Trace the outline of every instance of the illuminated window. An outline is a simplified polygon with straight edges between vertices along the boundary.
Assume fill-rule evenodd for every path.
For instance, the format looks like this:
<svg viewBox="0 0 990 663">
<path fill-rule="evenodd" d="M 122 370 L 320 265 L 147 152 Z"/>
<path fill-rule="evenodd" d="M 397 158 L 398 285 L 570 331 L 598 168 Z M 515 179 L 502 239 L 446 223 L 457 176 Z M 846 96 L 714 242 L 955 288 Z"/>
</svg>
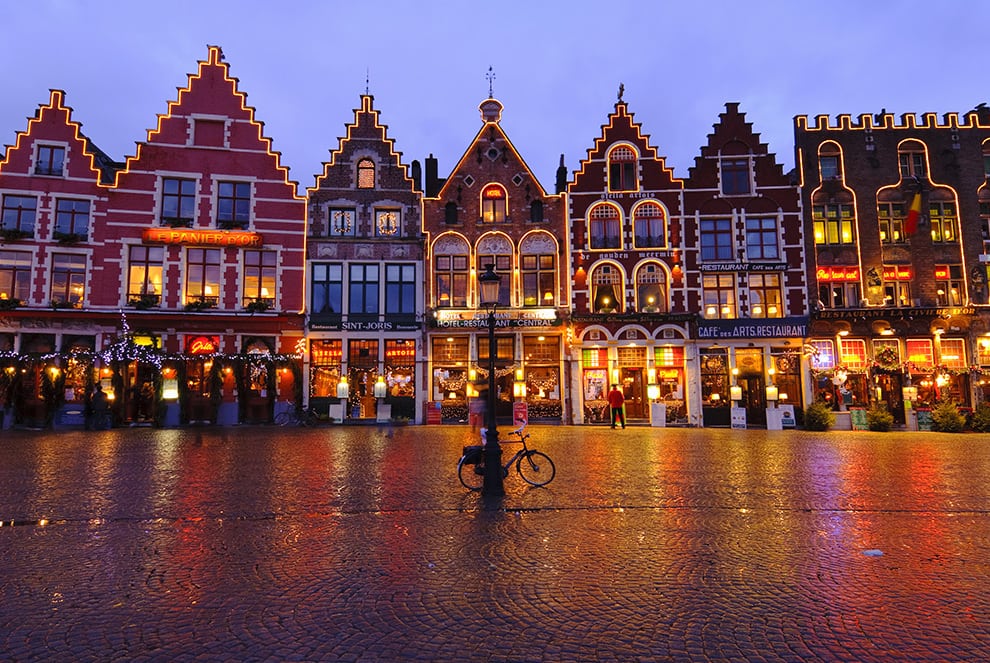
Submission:
<svg viewBox="0 0 990 663">
<path fill-rule="evenodd" d="M 812 216 L 815 241 L 816 245 L 838 245 L 851 244 L 855 242 L 853 209 L 851 205 L 839 204 L 812 205 Z"/>
<path fill-rule="evenodd" d="M 479 253 L 477 256 L 476 271 L 477 276 L 485 273 L 488 264 L 493 264 L 496 273 L 502 276 L 502 280 L 499 289 L 499 298 L 498 305 L 502 307 L 509 307 L 511 300 L 511 279 L 510 275 L 512 271 L 512 256 L 508 254 L 483 254 Z"/>
<path fill-rule="evenodd" d="M 935 276 L 937 304 L 943 306 L 961 306 L 963 302 L 963 265 L 940 265 L 935 267 Z"/>
<path fill-rule="evenodd" d="M 25 252 L 0 250 L 0 300 L 15 300 L 26 303 L 29 299 L 30 289 L 31 263 L 31 253 Z"/>
<path fill-rule="evenodd" d="M 312 339 L 310 343 L 310 397 L 335 397 L 341 376 L 341 366 L 343 354 L 341 340 L 334 340 Z"/>
<path fill-rule="evenodd" d="M 860 306 L 861 297 L 860 282 L 848 282 L 839 281 L 835 282 L 819 282 L 819 299 L 825 307 L 831 309 L 856 308 Z"/>
<path fill-rule="evenodd" d="M 641 266 L 636 273 L 636 294 L 638 310 L 647 313 L 656 313 L 668 311 L 666 275 L 662 268 L 657 263 L 648 263 Z"/>
<path fill-rule="evenodd" d="M 634 239 L 636 248 L 653 248 L 666 246 L 666 224 L 663 209 L 657 202 L 645 202 L 635 208 L 633 215 Z"/>
<path fill-rule="evenodd" d="M 748 277 L 750 317 L 757 318 L 776 318 L 783 317 L 781 278 L 780 273 L 750 273 Z"/>
<path fill-rule="evenodd" d="M 77 238 L 85 239 L 88 234 L 90 204 L 89 200 L 67 199 L 57 199 L 56 204 L 56 219 L 53 236 L 56 239 L 75 236 Z"/>
<path fill-rule="evenodd" d="M 894 267 L 885 266 L 883 270 L 883 278 L 884 302 L 886 306 L 905 307 L 913 306 L 911 284 L 911 271 Z"/>
<path fill-rule="evenodd" d="M 608 367 L 608 351 L 604 348 L 591 348 L 589 349 L 582 349 L 582 367 L 587 368 Z"/>
<path fill-rule="evenodd" d="M 715 274 L 704 274 L 702 278 L 702 304 L 704 317 L 708 319 L 731 319 L 736 318 L 735 273 L 717 273 Z"/>
<path fill-rule="evenodd" d="M 221 266 L 221 249 L 188 248 L 186 255 L 185 303 L 200 303 L 209 306 L 217 306 L 219 302 Z"/>
<path fill-rule="evenodd" d="M 354 209 L 342 208 L 332 208 L 328 210 L 329 222 L 329 236 L 356 236 L 356 228 L 355 213 Z"/>
<path fill-rule="evenodd" d="M 128 284 L 127 298 L 129 302 L 141 302 L 157 304 L 161 303 L 164 253 L 164 247 L 158 246 L 130 246 L 129 251 Z"/>
<path fill-rule="evenodd" d="M 932 241 L 946 243 L 958 241 L 958 236 L 956 231 L 957 225 L 957 217 L 955 204 L 950 202 L 930 202 L 929 209 L 929 218 L 931 229 Z"/>
<path fill-rule="evenodd" d="M 730 219 L 702 219 L 700 223 L 700 234 L 701 256 L 702 261 L 725 260 L 733 260 L 733 243 Z"/>
<path fill-rule="evenodd" d="M 376 236 L 389 237 L 398 236 L 400 227 L 400 210 L 375 210 L 376 226 Z"/>
<path fill-rule="evenodd" d="M 64 170 L 65 148 L 63 147 L 42 144 L 38 146 L 37 153 L 37 159 L 35 167 L 35 174 L 47 176 L 62 176 Z"/>
<path fill-rule="evenodd" d="M 4 195 L 3 199 L 1 228 L 5 231 L 10 231 L 33 235 L 35 228 L 37 200 L 35 196 Z"/>
<path fill-rule="evenodd" d="M 874 339 L 872 342 L 873 347 L 874 359 L 884 367 L 888 368 L 901 363 L 899 341 L 895 339 Z"/>
<path fill-rule="evenodd" d="M 618 249 L 621 245 L 621 233 L 619 212 L 613 205 L 600 204 L 593 207 L 589 213 L 590 249 Z"/>
<path fill-rule="evenodd" d="M 244 290 L 242 303 L 246 307 L 253 303 L 263 304 L 270 306 L 274 304 L 276 295 L 277 253 L 273 251 L 256 251 L 251 250 L 243 252 L 243 274 Z"/>
<path fill-rule="evenodd" d="M 773 217 L 766 218 L 747 218 L 745 223 L 746 233 L 746 243 L 747 259 L 752 260 L 776 260 L 780 258 L 778 246 L 778 228 L 777 219 Z"/>
<path fill-rule="evenodd" d="M 313 263 L 312 268 L 312 288 L 310 312 L 314 314 L 329 314 L 338 315 L 342 313 L 343 269 L 342 265 L 338 263 Z"/>
<path fill-rule="evenodd" d="M 218 206 L 217 215 L 217 223 L 219 228 L 226 229 L 246 229 L 250 223 L 251 200 L 251 184 L 246 182 L 220 182 L 217 202 Z"/>
<path fill-rule="evenodd" d="M 367 189 L 375 187 L 375 163 L 370 159 L 366 158 L 359 161 L 357 167 L 357 188 Z"/>
<path fill-rule="evenodd" d="M 496 223 L 501 223 L 507 221 L 507 199 L 505 189 L 496 184 L 489 184 L 482 190 L 481 195 L 482 222 L 487 224 Z"/>
<path fill-rule="evenodd" d="M 904 230 L 904 205 L 900 203 L 884 203 L 878 203 L 878 215 L 880 238 L 882 244 L 905 243 L 907 240 Z"/>
<path fill-rule="evenodd" d="M 749 194 L 751 190 L 750 171 L 750 163 L 749 159 L 729 158 L 721 159 L 721 173 L 722 193 L 726 195 L 736 195 Z"/>
<path fill-rule="evenodd" d="M 866 342 L 861 339 L 846 339 L 844 338 L 840 340 L 840 363 L 844 365 L 849 369 L 853 371 L 862 371 L 866 369 L 867 365 Z"/>
<path fill-rule="evenodd" d="M 907 357 L 907 361 L 915 364 L 918 369 L 932 369 L 934 366 L 934 358 L 933 345 L 931 339 L 907 339 L 905 343 Z"/>
<path fill-rule="evenodd" d="M 962 339 L 951 339 L 941 338 L 939 345 L 939 353 L 940 363 L 948 369 L 958 370 L 967 368 L 965 348 L 965 341 Z"/>
<path fill-rule="evenodd" d="M 523 294 L 523 305 L 528 307 L 537 306 L 555 306 L 556 256 L 552 254 L 525 254 L 520 257 Z"/>
<path fill-rule="evenodd" d="M 464 255 L 437 255 L 434 262 L 434 271 L 436 282 L 436 293 L 437 299 L 436 306 L 441 307 L 467 307 L 468 277 L 468 257 Z"/>
<path fill-rule="evenodd" d="M 385 315 L 411 315 L 415 313 L 417 283 L 415 264 L 385 264 Z"/>
<path fill-rule="evenodd" d="M 636 176 L 636 153 L 629 147 L 621 144 L 610 151 L 608 157 L 608 174 L 609 178 L 608 187 L 610 191 L 633 191 L 638 190 L 638 182 Z"/>
<path fill-rule="evenodd" d="M 86 267 L 86 257 L 81 255 L 55 253 L 52 260 L 52 279 L 50 300 L 58 304 L 78 308 L 82 306 L 84 295 Z"/>
<path fill-rule="evenodd" d="M 591 278 L 593 310 L 596 313 L 621 313 L 623 309 L 624 292 L 622 288 L 622 276 L 617 266 L 608 264 L 598 266 L 592 271 Z"/>
<path fill-rule="evenodd" d="M 177 227 L 187 227 L 193 224 L 195 213 L 195 192 L 196 184 L 193 179 L 165 178 L 162 181 L 162 205 L 161 220 L 162 224 Z"/>
<path fill-rule="evenodd" d="M 990 365 L 990 336 L 981 336 L 977 342 L 977 363 L 982 366 L 986 366 Z"/>
<path fill-rule="evenodd" d="M 911 179 L 916 178 L 923 179 L 927 177 L 927 173 L 925 157 L 925 148 L 923 144 L 918 141 L 908 140 L 901 144 L 898 149 L 898 159 L 901 179 Z"/>
<path fill-rule="evenodd" d="M 813 351 L 811 355 L 811 367 L 815 370 L 826 370 L 836 367 L 834 344 L 832 340 L 811 340 L 809 343 Z"/>
<path fill-rule="evenodd" d="M 351 315 L 376 315 L 379 311 L 379 266 L 375 264 L 353 264 L 349 264 L 349 293 L 348 310 Z"/>
<path fill-rule="evenodd" d="M 658 367 L 683 367 L 684 363 L 684 348 L 676 346 L 655 347 L 655 365 Z"/>
</svg>

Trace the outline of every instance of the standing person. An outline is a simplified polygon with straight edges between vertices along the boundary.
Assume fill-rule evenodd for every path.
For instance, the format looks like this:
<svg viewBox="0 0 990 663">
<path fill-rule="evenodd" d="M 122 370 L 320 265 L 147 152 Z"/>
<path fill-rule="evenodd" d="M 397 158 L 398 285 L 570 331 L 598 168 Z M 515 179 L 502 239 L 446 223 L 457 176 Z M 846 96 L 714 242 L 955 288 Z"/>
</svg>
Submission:
<svg viewBox="0 0 990 663">
<path fill-rule="evenodd" d="M 93 420 L 92 427 L 96 430 L 104 430 L 110 428 L 109 413 L 109 404 L 107 395 L 103 392 L 101 384 L 97 383 L 91 399 L 91 406 L 93 414 Z"/>
<path fill-rule="evenodd" d="M 623 393 L 619 390 L 617 384 L 613 384 L 611 390 L 607 395 L 607 399 L 611 412 L 611 428 L 615 429 L 617 420 L 621 423 L 621 427 L 625 429 L 625 421 L 623 409 L 624 399 Z"/>
</svg>

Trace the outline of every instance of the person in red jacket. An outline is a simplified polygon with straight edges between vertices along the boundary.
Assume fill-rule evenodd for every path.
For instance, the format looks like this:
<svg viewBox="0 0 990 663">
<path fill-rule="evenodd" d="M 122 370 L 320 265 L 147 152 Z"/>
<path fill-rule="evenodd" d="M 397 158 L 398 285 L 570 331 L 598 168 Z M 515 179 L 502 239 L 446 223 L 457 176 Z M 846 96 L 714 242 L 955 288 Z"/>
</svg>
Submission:
<svg viewBox="0 0 990 663">
<path fill-rule="evenodd" d="M 619 390 L 617 384 L 613 384 L 611 390 L 607 395 L 607 401 L 609 405 L 611 413 L 611 428 L 615 429 L 617 421 L 621 423 L 621 427 L 625 429 L 625 423 L 623 407 L 624 401 L 623 393 Z"/>
</svg>

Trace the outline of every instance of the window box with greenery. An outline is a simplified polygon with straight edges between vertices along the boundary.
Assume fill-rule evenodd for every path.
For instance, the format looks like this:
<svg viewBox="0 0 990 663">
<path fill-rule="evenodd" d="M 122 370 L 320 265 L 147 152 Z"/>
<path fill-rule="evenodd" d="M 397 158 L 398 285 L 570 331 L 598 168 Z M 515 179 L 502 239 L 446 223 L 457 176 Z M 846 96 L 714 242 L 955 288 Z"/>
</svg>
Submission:
<svg viewBox="0 0 990 663">
<path fill-rule="evenodd" d="M 0 297 L 0 310 L 11 310 L 15 309 L 21 305 L 21 300 L 17 298 L 10 298 L 3 296 L 5 297 Z"/>
<path fill-rule="evenodd" d="M 217 305 L 215 302 L 207 300 L 193 300 L 186 303 L 183 310 L 190 312 L 202 312 L 213 308 Z"/>
<path fill-rule="evenodd" d="M 138 296 L 133 296 L 128 300 L 128 305 L 140 310 L 145 310 L 158 307 L 160 302 L 158 295 L 145 294 Z"/>
<path fill-rule="evenodd" d="M 72 245 L 77 243 L 86 241 L 88 236 L 77 233 L 68 233 L 57 231 L 53 231 L 53 239 L 62 245 Z"/>
<path fill-rule="evenodd" d="M 0 228 L 0 237 L 5 241 L 13 242 L 21 239 L 33 237 L 33 233 L 31 232 L 14 228 Z"/>
<path fill-rule="evenodd" d="M 271 309 L 274 303 L 270 300 L 262 299 L 248 301 L 245 307 L 248 312 L 253 313 L 262 313 Z"/>
</svg>

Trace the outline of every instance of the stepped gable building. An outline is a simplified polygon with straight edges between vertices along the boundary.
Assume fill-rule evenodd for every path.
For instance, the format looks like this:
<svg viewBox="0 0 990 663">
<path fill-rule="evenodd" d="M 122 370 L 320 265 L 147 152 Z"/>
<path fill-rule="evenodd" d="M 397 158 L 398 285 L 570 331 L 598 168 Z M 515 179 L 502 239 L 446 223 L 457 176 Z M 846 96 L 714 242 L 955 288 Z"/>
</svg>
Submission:
<svg viewBox="0 0 990 663">
<path fill-rule="evenodd" d="M 422 325 L 425 300 L 422 286 L 424 279 L 421 196 L 380 120 L 371 95 L 365 93 L 351 123 L 309 193 L 308 263 L 308 404 L 338 420 L 422 419 L 426 380 Z"/>
<path fill-rule="evenodd" d="M 25 302 L 3 317 L 30 316 L 31 337 L 9 322 L 3 340 L 21 360 L 55 364 L 56 385 L 42 384 L 44 408 L 68 420 L 82 409 L 67 402 L 85 396 L 96 379 L 111 398 L 117 423 L 270 422 L 278 403 L 291 407 L 300 378 L 295 349 L 301 340 L 304 276 L 305 204 L 262 130 L 216 46 L 209 48 L 208 56 L 125 164 L 114 164 L 82 137 L 57 92 L 7 154 L 0 170 L 5 226 L 9 220 L 34 233 L 17 239 L 29 252 L 5 243 L 0 268 L 16 285 L 6 297 Z M 16 384 L 17 398 L 26 403 L 35 384 Z M 31 270 L 33 285 L 23 286 L 23 269 Z M 22 421 L 38 415 L 25 410 Z M 25 265 L 27 252 L 36 256 Z"/>
<path fill-rule="evenodd" d="M 990 262 L 990 112 L 982 105 L 965 115 L 906 114 L 897 119 L 889 113 L 816 117 L 813 123 L 805 116 L 795 117 L 795 148 L 800 169 L 809 258 L 809 297 L 817 304 L 809 340 L 816 397 L 840 407 L 885 402 L 898 422 L 911 424 L 917 409 L 948 397 L 967 408 L 990 398 L 990 312 L 987 281 Z"/>
<path fill-rule="evenodd" d="M 626 416 L 631 420 L 661 417 L 672 422 L 687 421 L 688 378 L 685 362 L 693 317 L 687 309 L 682 265 L 683 243 L 683 181 L 675 177 L 630 112 L 620 90 L 619 99 L 597 139 L 568 186 L 571 266 L 573 275 L 572 316 L 574 342 L 570 353 L 575 367 L 569 389 L 577 406 L 576 421 L 587 423 L 600 422 L 608 418 L 605 397 L 613 383 L 619 385 L 625 396 Z M 650 408 L 651 401 L 662 403 L 666 408 Z"/>
<path fill-rule="evenodd" d="M 498 389 L 498 416 L 510 416 L 513 398 L 527 401 L 530 420 L 570 420 L 571 414 L 565 411 L 564 370 L 563 356 L 567 331 L 564 318 L 570 296 L 563 186 L 566 174 L 557 173 L 558 189 L 553 195 L 546 192 L 500 126 L 502 104 L 491 96 L 480 104 L 482 126 L 447 179 L 438 179 L 435 158 L 427 158 L 423 224 L 427 242 L 427 343 L 430 364 L 429 395 L 432 406 L 438 404 L 444 421 L 467 420 L 470 398 L 478 399 L 476 385 L 487 384 L 489 358 L 486 311 L 479 307 L 477 279 L 491 263 L 502 277 L 495 354 Z"/>
<path fill-rule="evenodd" d="M 802 378 L 802 348 L 809 320 L 805 259 L 805 241 L 799 190 L 734 103 L 728 103 L 688 175 L 684 197 L 683 265 L 688 311 L 697 312 L 696 336 L 698 351 L 697 375 L 703 425 L 730 425 L 731 408 L 745 410 L 745 425 L 780 427 L 782 405 L 801 411 L 807 400 Z"/>
</svg>

